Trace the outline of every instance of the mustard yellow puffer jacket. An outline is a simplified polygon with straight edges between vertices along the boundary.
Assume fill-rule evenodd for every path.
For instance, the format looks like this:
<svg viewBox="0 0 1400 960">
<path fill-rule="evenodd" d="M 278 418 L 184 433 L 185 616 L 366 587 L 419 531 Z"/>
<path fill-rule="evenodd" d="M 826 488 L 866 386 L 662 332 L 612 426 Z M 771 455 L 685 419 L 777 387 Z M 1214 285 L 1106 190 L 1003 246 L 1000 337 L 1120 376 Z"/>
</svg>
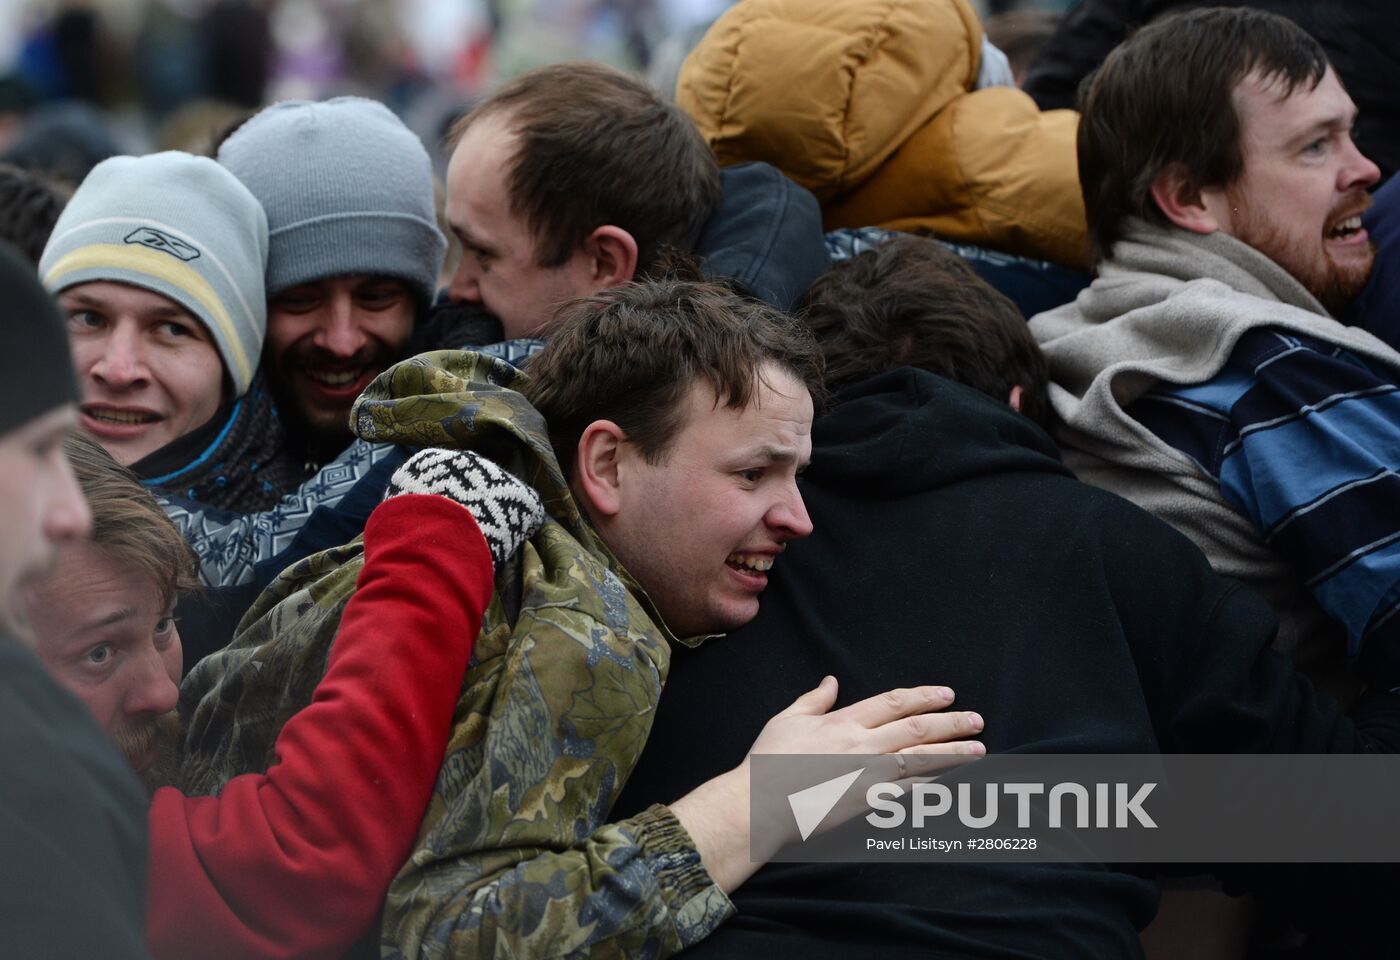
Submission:
<svg viewBox="0 0 1400 960">
<path fill-rule="evenodd" d="M 1009 87 L 972 91 L 979 65 L 983 29 L 967 0 L 741 0 L 718 19 L 682 67 L 676 96 L 724 165 L 761 160 L 772 164 L 819 197 L 827 229 L 875 225 L 897 230 L 930 231 L 944 237 L 1079 267 L 1088 265 L 1087 235 L 1075 153 L 1076 112 L 1064 110 L 1041 113 L 1029 97 Z"/>
</svg>

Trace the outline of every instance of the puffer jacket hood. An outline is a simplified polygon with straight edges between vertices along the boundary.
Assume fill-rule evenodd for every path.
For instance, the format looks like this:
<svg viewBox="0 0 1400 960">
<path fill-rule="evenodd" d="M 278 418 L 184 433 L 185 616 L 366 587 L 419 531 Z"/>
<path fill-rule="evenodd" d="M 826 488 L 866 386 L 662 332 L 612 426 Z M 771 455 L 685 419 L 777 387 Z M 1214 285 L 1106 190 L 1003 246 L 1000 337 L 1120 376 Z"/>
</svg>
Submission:
<svg viewBox="0 0 1400 960">
<path fill-rule="evenodd" d="M 720 17 L 683 65 L 676 94 L 724 165 L 750 160 L 767 160 L 825 202 L 864 181 L 924 124 L 975 83 L 983 31 L 973 10 L 961 0 L 902 0 L 874 3 L 845 0 L 744 0 Z"/>
<path fill-rule="evenodd" d="M 1040 112 L 1027 95 L 1007 87 L 975 91 L 983 29 L 967 0 L 742 0 L 721 16 L 687 59 L 678 78 L 677 101 L 691 116 L 723 166 L 752 161 L 769 162 L 819 198 L 827 230 L 863 225 L 922 232 L 1079 268 L 1088 264 L 1087 236 L 1075 149 L 1078 116 L 1072 111 Z"/>
</svg>

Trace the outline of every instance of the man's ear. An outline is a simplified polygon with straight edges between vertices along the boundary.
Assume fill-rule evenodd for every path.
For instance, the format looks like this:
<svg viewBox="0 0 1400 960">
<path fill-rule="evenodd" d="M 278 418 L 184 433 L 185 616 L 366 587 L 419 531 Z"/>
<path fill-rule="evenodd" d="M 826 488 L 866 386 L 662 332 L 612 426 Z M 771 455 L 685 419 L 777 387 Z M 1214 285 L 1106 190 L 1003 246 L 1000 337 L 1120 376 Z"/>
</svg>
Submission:
<svg viewBox="0 0 1400 960">
<path fill-rule="evenodd" d="M 1170 222 L 1181 228 L 1201 234 L 1209 234 L 1226 228 L 1228 221 L 1221 223 L 1220 216 L 1222 209 L 1228 211 L 1228 204 L 1224 199 L 1222 191 L 1201 189 L 1192 182 L 1181 164 L 1171 164 L 1160 172 L 1151 183 L 1150 192 L 1159 209 Z"/>
<path fill-rule="evenodd" d="M 1014 385 L 1009 393 L 1008 399 L 1008 403 L 1015 412 L 1020 413 L 1022 412 L 1024 393 L 1024 388 L 1019 385 Z"/>
<path fill-rule="evenodd" d="M 619 469 L 626 434 L 614 421 L 600 420 L 592 423 L 583 431 L 578 443 L 575 470 L 575 482 L 584 499 L 588 514 L 596 521 L 616 515 L 621 508 L 620 473 Z"/>
<path fill-rule="evenodd" d="M 613 225 L 603 225 L 593 230 L 585 240 L 584 247 L 592 263 L 590 281 L 599 291 L 627 283 L 633 281 L 638 265 L 638 249 L 636 241 L 628 231 Z"/>
</svg>

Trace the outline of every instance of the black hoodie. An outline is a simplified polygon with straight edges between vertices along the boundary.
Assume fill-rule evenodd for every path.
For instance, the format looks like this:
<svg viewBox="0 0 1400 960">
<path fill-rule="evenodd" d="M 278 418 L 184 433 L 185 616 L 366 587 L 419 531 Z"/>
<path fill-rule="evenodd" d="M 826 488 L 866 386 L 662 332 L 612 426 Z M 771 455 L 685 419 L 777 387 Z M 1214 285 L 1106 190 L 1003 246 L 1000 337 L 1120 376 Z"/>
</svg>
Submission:
<svg viewBox="0 0 1400 960">
<path fill-rule="evenodd" d="M 1052 440 L 1032 422 L 977 392 L 921 371 L 901 368 L 846 389 L 837 408 L 813 426 L 814 454 L 801 488 L 816 530 L 777 559 L 758 617 L 743 629 L 694 649 L 676 648 L 651 739 L 615 813 L 626 816 L 652 802 L 668 802 L 739 762 L 766 720 L 831 672 L 842 683 L 838 707 L 898 686 L 937 682 L 956 690 L 956 708 L 980 711 L 988 752 L 1087 753 L 1188 752 L 1344 752 L 1400 746 L 1399 700 L 1384 695 L 1365 703 L 1367 720 L 1354 723 L 1321 698 L 1268 646 L 1276 623 L 1269 607 L 1237 584 L 1216 577 L 1192 543 L 1125 500 L 1078 482 L 1059 461 Z M 719 957 L 1092 957 L 1138 956 L 1138 933 L 1156 909 L 1154 883 L 1089 864 L 771 864 L 733 895 L 739 914 L 692 952 Z M 1320 897 L 1313 906 L 1325 919 L 1331 909 Z"/>
</svg>

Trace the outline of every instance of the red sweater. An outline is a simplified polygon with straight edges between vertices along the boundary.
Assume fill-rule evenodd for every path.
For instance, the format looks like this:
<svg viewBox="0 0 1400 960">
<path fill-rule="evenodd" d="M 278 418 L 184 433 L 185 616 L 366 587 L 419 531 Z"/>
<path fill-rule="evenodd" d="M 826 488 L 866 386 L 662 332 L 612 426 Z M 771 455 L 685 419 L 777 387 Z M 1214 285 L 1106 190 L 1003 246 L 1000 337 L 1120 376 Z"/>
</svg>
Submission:
<svg viewBox="0 0 1400 960">
<path fill-rule="evenodd" d="M 378 506 L 364 530 L 365 562 L 313 701 L 286 724 L 276 743 L 276 763 L 264 774 L 246 774 L 230 781 L 219 796 L 186 797 L 173 788 L 160 788 L 151 803 L 148 941 L 155 958 L 313 958 L 338 956 L 365 934 L 380 912 L 390 882 L 409 855 L 441 763 L 468 658 L 493 588 L 493 565 L 485 541 L 468 510 L 439 496 L 401 495 Z"/>
</svg>

